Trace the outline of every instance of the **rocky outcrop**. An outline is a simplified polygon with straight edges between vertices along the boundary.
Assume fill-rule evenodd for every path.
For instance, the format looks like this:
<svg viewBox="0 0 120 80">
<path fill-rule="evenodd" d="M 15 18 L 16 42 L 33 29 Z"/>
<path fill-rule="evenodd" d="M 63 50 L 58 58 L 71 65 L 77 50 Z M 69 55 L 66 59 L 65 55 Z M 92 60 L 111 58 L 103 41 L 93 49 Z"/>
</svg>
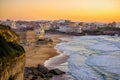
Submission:
<svg viewBox="0 0 120 80">
<path fill-rule="evenodd" d="M 24 76 L 24 69 L 25 61 L 25 57 L 23 54 L 22 56 L 16 57 L 16 59 L 6 64 L 8 65 L 2 69 L 0 73 L 0 80 L 23 80 Z"/>
<path fill-rule="evenodd" d="M 0 24 L 0 80 L 23 80 L 24 74 L 25 57 L 25 51 L 23 47 L 19 44 L 19 38 L 17 34 L 13 31 L 11 29 L 9 26 L 3 25 Z"/>
<path fill-rule="evenodd" d="M 0 23 L 0 36 L 1 34 L 3 38 L 4 37 L 7 42 L 19 42 L 20 40 L 19 36 L 12 30 L 11 30 L 10 26 L 2 25 Z"/>
<path fill-rule="evenodd" d="M 53 77 L 57 75 L 61 75 L 66 73 L 62 71 L 56 68 L 57 69 L 48 70 L 45 66 L 38 64 L 38 66 L 36 67 L 26 67 L 25 70 L 25 80 L 49 80 Z"/>
</svg>

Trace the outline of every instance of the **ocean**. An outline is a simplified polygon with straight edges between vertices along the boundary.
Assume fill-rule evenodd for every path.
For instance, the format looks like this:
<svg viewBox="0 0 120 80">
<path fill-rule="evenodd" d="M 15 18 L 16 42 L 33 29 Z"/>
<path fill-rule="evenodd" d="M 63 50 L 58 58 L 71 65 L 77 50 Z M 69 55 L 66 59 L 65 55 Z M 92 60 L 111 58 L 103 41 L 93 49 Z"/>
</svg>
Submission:
<svg viewBox="0 0 120 80">
<path fill-rule="evenodd" d="M 62 57 L 63 53 L 65 55 L 67 55 L 66 62 L 64 64 L 60 64 L 63 66 L 58 66 L 58 68 L 60 68 L 69 73 L 73 76 L 75 80 L 120 80 L 120 37 L 110 36 L 72 36 L 74 37 L 66 38 L 62 38 L 60 39 L 64 42 L 57 44 L 55 48 L 56 48 Z M 52 63 L 56 62 L 53 59 Z M 63 61 L 64 63 L 64 60 Z"/>
</svg>

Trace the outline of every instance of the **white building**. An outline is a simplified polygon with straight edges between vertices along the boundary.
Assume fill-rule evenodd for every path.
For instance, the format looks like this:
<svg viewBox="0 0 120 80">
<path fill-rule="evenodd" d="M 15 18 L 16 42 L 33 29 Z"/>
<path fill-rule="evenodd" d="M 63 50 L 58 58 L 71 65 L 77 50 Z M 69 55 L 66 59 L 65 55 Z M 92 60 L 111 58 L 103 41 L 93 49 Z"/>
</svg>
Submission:
<svg viewBox="0 0 120 80">
<path fill-rule="evenodd" d="M 41 23 L 39 24 L 41 28 L 45 30 L 49 30 L 51 27 L 51 26 L 50 22 L 43 22 L 45 23 Z"/>
<path fill-rule="evenodd" d="M 120 28 L 120 22 L 117 22 L 116 25 L 116 27 Z"/>
<path fill-rule="evenodd" d="M 5 24 L 9 26 L 13 29 L 17 29 L 16 21 L 11 20 L 7 19 L 5 23 L 7 23 Z"/>
<path fill-rule="evenodd" d="M 79 26 L 69 26 L 63 25 L 58 28 L 60 29 L 56 29 L 61 32 L 72 33 L 72 32 L 75 33 L 81 33 L 82 31 L 82 26 L 78 25 Z"/>
<path fill-rule="evenodd" d="M 17 29 L 16 23 L 17 22 L 13 21 L 11 23 L 11 28 L 13 29 Z"/>
<path fill-rule="evenodd" d="M 45 38 L 44 37 L 46 28 L 45 24 L 38 24 L 41 26 L 34 28 L 34 29 L 37 39 Z"/>
</svg>

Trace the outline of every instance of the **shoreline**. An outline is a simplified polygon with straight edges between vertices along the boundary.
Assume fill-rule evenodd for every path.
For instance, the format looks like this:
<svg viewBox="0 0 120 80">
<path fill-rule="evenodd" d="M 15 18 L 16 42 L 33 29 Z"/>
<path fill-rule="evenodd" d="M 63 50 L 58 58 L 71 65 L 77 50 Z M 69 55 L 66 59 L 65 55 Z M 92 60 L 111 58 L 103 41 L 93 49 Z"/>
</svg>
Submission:
<svg viewBox="0 0 120 80">
<path fill-rule="evenodd" d="M 64 53 L 64 52 L 59 51 L 56 46 L 56 45 L 61 43 L 64 42 L 68 42 L 65 40 L 63 40 L 59 38 L 60 42 L 55 45 L 54 48 L 58 54 L 58 55 L 55 56 L 50 58 L 44 62 L 44 66 L 50 70 L 58 68 L 60 70 L 65 72 L 66 73 L 61 75 L 55 76 L 54 76 L 49 80 L 75 80 L 75 79 L 69 72 L 67 59 L 69 58 L 69 55 Z M 70 36 L 69 36 L 67 37 L 72 37 Z M 62 37 L 60 38 L 65 38 L 63 37 Z"/>
<path fill-rule="evenodd" d="M 65 35 L 52 35 L 54 34 L 48 36 L 53 40 L 53 43 L 51 44 L 41 44 L 37 46 L 34 44 L 34 43 L 28 46 L 24 46 L 24 47 L 26 51 L 26 62 L 25 67 L 34 67 L 38 65 L 36 64 L 40 64 L 43 65 L 46 60 L 48 60 L 48 59 L 53 57 L 59 55 L 59 54 L 55 48 L 54 47 L 55 45 L 61 42 L 59 38 Z"/>
<path fill-rule="evenodd" d="M 34 43 L 33 43 L 29 45 L 23 45 L 24 48 L 26 52 L 26 62 L 25 67 L 34 67 L 38 65 L 36 64 L 40 64 L 43 65 L 46 60 L 48 60 L 48 59 L 56 56 L 60 54 L 59 53 L 55 47 L 56 45 L 62 42 L 63 41 L 58 38 L 69 37 L 69 35 L 63 35 L 59 34 L 61 35 L 57 34 L 49 34 L 47 35 L 45 36 L 49 38 L 50 38 L 54 41 L 53 42 L 52 44 L 41 44 L 37 45 Z M 37 59 L 39 62 L 36 62 Z M 37 63 L 34 63 L 35 62 Z"/>
<path fill-rule="evenodd" d="M 62 38 L 67 37 L 71 37 L 68 35 L 63 35 L 59 34 L 61 35 L 55 34 L 47 34 L 49 35 L 45 35 L 47 36 L 53 40 L 53 44 L 52 45 L 46 44 L 43 45 L 43 44 L 36 47 L 34 44 L 29 46 L 24 46 L 27 52 L 26 55 L 26 62 L 25 67 L 36 67 L 38 64 L 43 65 L 46 63 L 44 62 L 51 61 L 49 60 L 54 58 L 56 62 L 52 61 L 53 62 L 52 65 L 54 64 L 51 69 L 53 69 L 57 68 L 61 70 L 61 71 L 65 71 L 60 69 L 60 68 L 64 68 L 63 69 L 65 68 L 65 69 L 66 74 L 56 76 L 52 76 L 54 77 L 50 80 L 69 80 L 65 78 L 68 78 L 71 80 L 72 80 L 74 79 L 70 79 L 71 76 L 68 74 L 68 67 L 67 69 L 66 67 L 68 56 L 67 54 L 59 53 L 55 47 L 56 45 L 62 42 L 63 41 L 59 39 Z M 51 68 L 46 67 L 49 69 Z M 63 66 L 64 64 L 65 66 L 65 67 Z"/>
</svg>

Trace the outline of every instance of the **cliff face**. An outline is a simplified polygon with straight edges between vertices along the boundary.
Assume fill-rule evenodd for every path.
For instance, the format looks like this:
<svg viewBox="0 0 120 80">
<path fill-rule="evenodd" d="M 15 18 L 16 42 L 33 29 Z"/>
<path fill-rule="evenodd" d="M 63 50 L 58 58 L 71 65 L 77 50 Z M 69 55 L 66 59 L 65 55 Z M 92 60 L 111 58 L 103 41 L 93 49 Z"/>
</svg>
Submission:
<svg viewBox="0 0 120 80">
<path fill-rule="evenodd" d="M 1 25 L 0 26 L 0 80 L 23 80 L 24 71 L 25 59 L 25 51 L 23 47 L 17 42 L 19 42 L 19 38 L 15 32 L 11 30 L 9 26 Z"/>
<path fill-rule="evenodd" d="M 11 29 L 9 26 L 1 25 L 0 23 L 0 36 L 1 34 L 3 38 L 4 37 L 7 42 L 19 42 L 20 40 L 20 39 L 17 34 L 13 31 Z"/>
<path fill-rule="evenodd" d="M 24 75 L 24 71 L 25 59 L 24 55 L 23 55 L 19 57 L 18 57 L 14 60 L 13 61 L 8 63 L 6 67 L 0 72 L 0 80 L 23 80 Z"/>
</svg>

